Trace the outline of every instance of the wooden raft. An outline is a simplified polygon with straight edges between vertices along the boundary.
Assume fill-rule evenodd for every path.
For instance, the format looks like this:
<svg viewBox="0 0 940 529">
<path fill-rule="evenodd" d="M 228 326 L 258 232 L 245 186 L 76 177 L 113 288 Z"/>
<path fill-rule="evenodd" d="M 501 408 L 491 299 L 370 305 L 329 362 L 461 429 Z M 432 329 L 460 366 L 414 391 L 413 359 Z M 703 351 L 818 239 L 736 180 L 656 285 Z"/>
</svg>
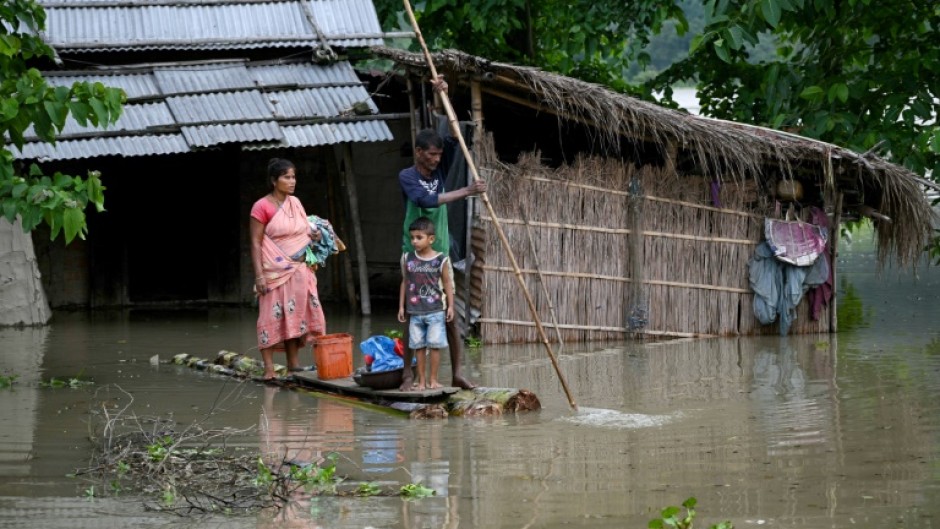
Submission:
<svg viewBox="0 0 940 529">
<path fill-rule="evenodd" d="M 367 398 L 379 398 L 392 400 L 432 402 L 446 400 L 449 395 L 459 392 L 461 388 L 453 387 L 445 387 L 437 389 L 405 392 L 397 390 L 377 390 L 364 386 L 360 386 L 350 377 L 324 380 L 319 378 L 316 371 L 305 371 L 291 374 L 294 380 L 303 385 L 340 394 L 359 396 Z"/>
<path fill-rule="evenodd" d="M 264 369 L 259 361 L 241 354 L 223 350 L 218 353 L 214 361 L 185 354 L 175 355 L 169 363 L 238 378 L 250 378 L 255 381 L 287 388 L 317 392 L 343 399 L 366 404 L 391 412 L 406 414 L 411 418 L 445 418 L 449 416 L 490 416 L 539 410 L 542 406 L 537 396 L 529 390 L 510 388 L 475 388 L 471 390 L 464 390 L 454 387 L 408 392 L 393 390 L 376 390 L 356 384 L 351 377 L 337 379 L 321 380 L 313 369 L 291 373 L 284 366 L 274 365 L 278 378 L 267 381 L 260 379 Z"/>
</svg>

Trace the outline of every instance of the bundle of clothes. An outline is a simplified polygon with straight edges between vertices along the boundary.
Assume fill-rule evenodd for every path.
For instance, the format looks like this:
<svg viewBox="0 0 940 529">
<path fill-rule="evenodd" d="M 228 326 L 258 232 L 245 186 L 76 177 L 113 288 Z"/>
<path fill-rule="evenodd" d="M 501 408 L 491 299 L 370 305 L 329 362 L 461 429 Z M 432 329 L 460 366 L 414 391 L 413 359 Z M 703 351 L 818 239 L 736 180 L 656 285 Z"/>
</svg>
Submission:
<svg viewBox="0 0 940 529">
<path fill-rule="evenodd" d="M 325 267 L 326 259 L 331 256 L 345 250 L 346 246 L 336 235 L 331 223 L 327 220 L 315 215 L 310 215 L 307 220 L 311 230 L 317 231 L 321 234 L 320 241 L 312 242 L 303 251 L 303 260 L 309 266 L 315 269 L 321 266 Z"/>
</svg>

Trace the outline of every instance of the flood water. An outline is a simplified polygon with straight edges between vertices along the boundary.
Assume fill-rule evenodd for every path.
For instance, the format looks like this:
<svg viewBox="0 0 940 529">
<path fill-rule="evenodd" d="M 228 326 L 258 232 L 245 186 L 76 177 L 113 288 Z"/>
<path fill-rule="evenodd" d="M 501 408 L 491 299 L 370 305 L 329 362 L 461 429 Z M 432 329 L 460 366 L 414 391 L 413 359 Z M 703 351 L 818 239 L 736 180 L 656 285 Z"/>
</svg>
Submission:
<svg viewBox="0 0 940 529">
<path fill-rule="evenodd" d="M 252 352 L 255 312 L 251 308 L 174 312 L 57 313 L 52 326 L 34 329 L 0 329 L 0 374 L 19 375 L 13 389 L 0 389 L 0 527 L 124 527 L 515 528 L 642 528 L 664 507 L 697 497 L 697 528 L 730 519 L 736 527 L 857 528 L 940 528 L 940 270 L 921 267 L 917 273 L 876 272 L 871 244 L 858 243 L 843 252 L 839 280 L 841 334 L 831 335 L 676 341 L 667 343 L 569 345 L 559 360 L 581 411 L 573 413 L 541 347 L 491 345 L 470 356 L 468 370 L 484 386 L 530 388 L 542 399 L 542 412 L 486 419 L 410 420 L 340 402 L 148 361 L 184 352 L 211 358 L 220 349 Z M 65 475 L 89 464 L 88 411 L 104 397 L 114 398 L 141 415 L 171 416 L 182 425 L 198 420 L 248 430 L 233 440 L 241 448 L 309 457 L 337 451 L 339 474 L 389 487 L 419 482 L 438 491 L 435 496 L 409 502 L 396 497 L 306 499 L 277 514 L 186 519 L 145 510 L 141 504 L 159 499 L 133 496 L 86 499 L 88 483 Z M 395 326 L 393 310 L 370 319 L 353 318 L 340 308 L 327 313 L 330 332 L 350 332 L 359 339 Z M 75 389 L 40 388 L 41 379 L 80 374 L 95 381 L 95 386 Z M 449 380 L 449 367 L 442 366 L 442 380 Z"/>
</svg>

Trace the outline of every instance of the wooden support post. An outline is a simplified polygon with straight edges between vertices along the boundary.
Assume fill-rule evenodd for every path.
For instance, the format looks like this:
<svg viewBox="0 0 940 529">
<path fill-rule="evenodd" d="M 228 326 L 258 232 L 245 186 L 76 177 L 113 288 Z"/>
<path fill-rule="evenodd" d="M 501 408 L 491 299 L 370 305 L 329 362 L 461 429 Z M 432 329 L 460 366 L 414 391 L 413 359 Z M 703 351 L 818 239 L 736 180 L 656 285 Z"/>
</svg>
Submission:
<svg viewBox="0 0 940 529">
<path fill-rule="evenodd" d="M 341 177 L 338 170 L 337 173 L 329 172 L 327 178 L 328 217 L 331 221 L 336 232 L 346 237 L 345 220 L 345 212 L 341 205 L 336 199 L 336 180 Z M 338 293 L 341 288 L 340 281 L 345 279 L 344 284 L 347 303 L 352 308 L 356 307 L 355 289 L 352 279 L 352 271 L 351 258 L 348 252 L 343 252 L 338 256 L 343 267 L 343 273 L 336 273 L 332 274 L 333 279 L 332 288 Z"/>
<path fill-rule="evenodd" d="M 475 127 L 473 140 L 473 144 L 476 146 L 480 140 L 483 133 L 482 91 L 479 81 L 475 79 L 471 81 L 471 111 L 472 117 Z"/>
<path fill-rule="evenodd" d="M 368 281 L 368 269 L 359 214 L 358 197 L 356 189 L 351 147 L 349 143 L 344 143 L 342 147 L 344 168 L 343 174 L 347 192 L 350 217 L 352 224 L 355 241 L 355 248 L 358 265 L 360 288 L 360 303 L 362 315 L 371 315 L 370 295 Z"/>
<path fill-rule="evenodd" d="M 443 98 L 440 93 L 436 91 L 432 91 L 432 101 L 434 114 L 441 115 L 446 114 Z M 432 128 L 437 126 L 435 121 L 431 120 L 431 124 Z M 431 80 L 435 79 L 432 76 Z"/>
<path fill-rule="evenodd" d="M 406 79 L 407 92 L 409 105 L 409 107 L 411 134 L 411 146 L 414 151 L 415 140 L 416 142 L 416 136 L 418 129 L 418 120 L 416 114 L 416 108 L 413 90 L 413 82 L 410 76 Z"/>
<path fill-rule="evenodd" d="M 476 206 L 475 197 L 468 197 L 466 207 L 465 260 L 464 282 L 463 287 L 465 295 L 464 318 L 464 326 L 463 330 L 465 338 L 469 333 L 471 316 L 472 280 L 472 268 L 474 260 L 472 245 L 472 229 L 474 213 Z M 473 145 L 476 152 L 483 133 L 482 94 L 479 81 L 473 80 L 471 84 L 471 102 L 472 116 L 475 127 Z"/>
<path fill-rule="evenodd" d="M 841 229 L 840 225 L 842 213 L 844 196 L 841 191 L 836 195 L 835 208 L 831 225 L 832 230 L 830 259 L 831 265 L 832 296 L 830 300 L 830 333 L 838 333 L 837 308 L 837 293 L 838 289 L 837 278 L 837 265 L 838 247 Z"/>
<path fill-rule="evenodd" d="M 675 176 L 677 172 L 678 144 L 675 140 L 668 141 L 665 156 L 665 172 L 667 176 Z"/>
</svg>

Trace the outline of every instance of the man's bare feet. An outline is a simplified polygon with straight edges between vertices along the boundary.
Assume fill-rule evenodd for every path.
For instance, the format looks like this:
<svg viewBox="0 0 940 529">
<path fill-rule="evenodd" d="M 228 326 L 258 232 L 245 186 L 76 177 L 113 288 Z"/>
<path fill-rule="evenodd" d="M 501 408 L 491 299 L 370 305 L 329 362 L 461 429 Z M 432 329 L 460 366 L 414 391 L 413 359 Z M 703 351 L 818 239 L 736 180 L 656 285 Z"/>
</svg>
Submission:
<svg viewBox="0 0 940 529">
<path fill-rule="evenodd" d="M 476 388 L 477 385 L 465 378 L 459 374 L 455 374 L 452 379 L 452 385 L 459 388 L 467 390 Z"/>
<path fill-rule="evenodd" d="M 414 382 L 413 377 L 403 377 L 402 382 L 399 387 L 399 391 L 405 392 L 413 390 Z"/>
</svg>

